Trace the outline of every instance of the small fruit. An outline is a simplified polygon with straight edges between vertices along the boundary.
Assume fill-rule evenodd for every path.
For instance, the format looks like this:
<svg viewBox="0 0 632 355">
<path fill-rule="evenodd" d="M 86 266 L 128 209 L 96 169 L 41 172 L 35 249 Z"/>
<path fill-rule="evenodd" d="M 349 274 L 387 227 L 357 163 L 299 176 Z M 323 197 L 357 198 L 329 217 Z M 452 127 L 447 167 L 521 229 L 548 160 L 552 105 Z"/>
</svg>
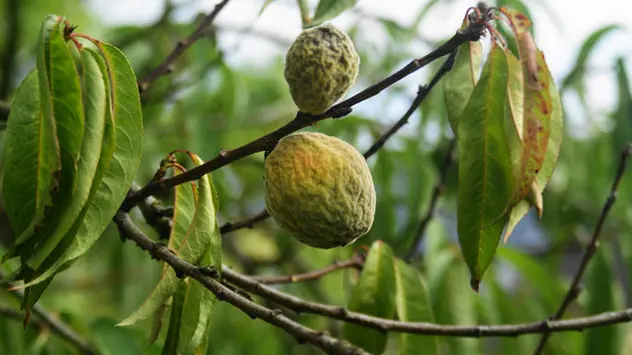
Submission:
<svg viewBox="0 0 632 355">
<path fill-rule="evenodd" d="M 299 110 L 306 113 L 315 114 L 324 113 L 349 90 L 356 78 L 358 71 L 360 59 L 351 40 L 346 34 L 330 24 L 305 30 L 297 37 L 287 53 L 284 73 L 292 97 Z"/>
<path fill-rule="evenodd" d="M 350 244 L 368 232 L 373 223 L 376 204 L 376 195 L 370 171 L 364 158 L 353 146 L 337 138 L 314 132 L 304 132 L 290 135 L 280 140 L 274 149 L 265 160 L 265 196 L 268 211 L 282 228 L 303 243 L 314 247 L 326 249 Z"/>
</svg>

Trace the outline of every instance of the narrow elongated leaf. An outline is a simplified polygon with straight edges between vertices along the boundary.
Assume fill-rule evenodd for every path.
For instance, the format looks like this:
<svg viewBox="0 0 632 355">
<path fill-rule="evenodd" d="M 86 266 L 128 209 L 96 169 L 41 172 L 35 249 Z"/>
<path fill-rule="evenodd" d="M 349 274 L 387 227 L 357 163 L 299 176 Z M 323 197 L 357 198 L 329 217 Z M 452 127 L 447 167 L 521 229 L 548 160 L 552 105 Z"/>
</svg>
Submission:
<svg viewBox="0 0 632 355">
<path fill-rule="evenodd" d="M 586 290 L 588 294 L 588 301 L 586 305 L 586 310 L 587 314 L 596 314 L 610 311 L 614 309 L 618 309 L 622 307 L 618 293 L 618 287 L 617 278 L 613 269 L 614 259 L 609 248 L 601 247 L 597 252 L 590 265 L 586 281 Z M 621 341 L 622 332 L 626 329 L 618 325 L 611 325 L 587 330 L 584 337 L 585 343 L 584 353 L 587 355 L 592 354 L 622 354 Z"/>
<path fill-rule="evenodd" d="M 196 186 L 192 182 L 175 186 L 175 193 L 173 223 L 169 239 L 169 247 L 173 250 L 174 245 L 178 248 L 180 243 L 184 238 L 193 222 L 196 210 L 196 204 L 199 198 Z M 176 277 L 174 270 L 168 265 L 163 265 L 163 269 L 161 277 L 157 285 L 149 296 L 137 310 L 127 318 L 117 325 L 122 326 L 131 325 L 139 321 L 147 318 L 153 315 L 159 307 L 163 305 L 176 291 L 181 281 Z M 176 169 L 175 175 L 180 174 Z"/>
<path fill-rule="evenodd" d="M 197 265 L 203 262 L 221 271 L 221 238 L 216 219 L 215 201 L 213 196 L 211 176 L 207 174 L 199 180 L 198 185 L 192 184 L 184 184 L 176 186 L 176 201 L 174 207 L 175 211 L 172 230 L 169 241 L 169 248 L 177 255 L 184 260 Z M 165 264 L 160 281 L 150 296 L 136 312 L 118 325 L 122 326 L 133 324 L 152 315 L 170 297 L 176 292 L 180 282 L 172 268 Z M 197 166 L 203 162 L 198 156 L 191 155 Z M 208 253 L 208 259 L 203 261 L 203 257 Z"/>
<path fill-rule="evenodd" d="M 419 272 L 399 259 L 396 259 L 395 264 L 396 288 L 397 286 L 396 299 L 396 309 L 399 320 L 411 322 L 433 322 L 433 316 L 425 285 L 421 278 Z M 426 355 L 438 354 L 438 342 L 436 337 L 432 336 L 415 335 L 402 333 L 400 334 L 399 351 L 399 355 L 414 354 L 418 354 L 421 348 Z"/>
<path fill-rule="evenodd" d="M 61 171 L 59 175 L 59 182 L 53 195 L 53 203 L 55 207 L 47 211 L 44 218 L 35 230 L 35 224 L 19 235 L 15 243 L 15 250 L 24 260 L 28 259 L 38 244 L 48 239 L 71 202 L 76 183 L 77 163 L 84 132 L 84 120 L 81 87 L 77 70 L 70 50 L 65 41 L 63 33 L 63 18 L 51 15 L 47 17 L 43 24 L 40 41 L 38 45 L 37 68 L 39 78 L 40 100 L 45 120 L 54 120 L 58 142 L 61 166 Z"/>
<path fill-rule="evenodd" d="M 210 323 L 211 316 L 216 300 L 215 295 L 204 287 L 199 282 L 189 279 L 180 284 L 176 293 L 173 298 L 169 329 L 163 350 L 163 354 L 206 354 L 207 340 L 207 335 Z M 203 257 L 203 264 L 211 264 L 212 260 L 210 248 Z"/>
<path fill-rule="evenodd" d="M 45 266 L 29 284 L 34 284 L 52 276 L 62 268 L 67 268 L 75 259 L 84 254 L 101 235 L 125 197 L 133 179 L 142 154 L 142 114 L 140 108 L 140 100 L 133 70 L 122 52 L 108 44 L 102 43 L 99 52 L 84 48 L 98 63 L 105 84 L 107 103 L 103 142 L 97 170 L 95 177 L 95 182 L 100 180 L 100 184 L 92 185 L 89 198 L 90 202 L 81 210 L 81 218 L 66 235 L 63 241 L 52 257 L 47 260 Z"/>
<path fill-rule="evenodd" d="M 572 87 L 577 87 L 581 85 L 581 81 L 584 76 L 586 69 L 586 65 L 590 56 L 595 49 L 596 45 L 604 38 L 613 31 L 621 29 L 621 25 L 607 25 L 592 33 L 585 41 L 584 41 L 579 51 L 576 61 L 568 75 L 562 80 L 560 91 L 562 92 Z M 581 87 L 579 91 L 582 91 Z"/>
<path fill-rule="evenodd" d="M 60 167 L 59 156 L 53 118 L 43 114 L 40 105 L 38 82 L 38 74 L 34 69 L 27 76 L 16 91 L 4 137 L 4 169 L 2 189 L 3 204 L 15 235 L 19 236 L 31 229 L 43 219 L 45 208 L 52 203 L 51 190 L 56 186 L 55 175 Z"/>
<path fill-rule="evenodd" d="M 459 47 L 453 67 L 444 77 L 443 82 L 444 97 L 448 119 L 453 131 L 458 134 L 457 124 L 459 119 L 478 80 L 481 62 L 483 57 L 482 52 L 482 44 L 478 41 L 468 41 Z M 467 16 L 461 28 L 466 28 L 469 22 Z"/>
<path fill-rule="evenodd" d="M 357 2 L 357 0 L 321 0 L 318 4 L 314 15 L 312 21 L 312 26 L 316 26 L 325 22 L 337 16 L 346 10 L 354 6 Z"/>
<path fill-rule="evenodd" d="M 623 58 L 617 58 L 616 65 L 616 72 L 618 92 L 618 106 L 613 118 L 614 118 L 615 127 L 612 132 L 613 136 L 613 146 L 614 150 L 619 151 L 629 142 L 629 139 L 632 135 L 632 93 L 630 90 L 630 82 L 628 72 Z"/>
<path fill-rule="evenodd" d="M 372 245 L 358 282 L 353 291 L 348 304 L 349 310 L 385 318 L 392 318 L 395 310 L 395 299 L 396 287 L 393 255 L 390 247 L 380 241 L 376 241 Z M 346 339 L 355 344 L 374 354 L 379 354 L 384 351 L 387 340 L 387 333 L 353 324 L 345 323 L 344 328 L 344 335 Z"/>
<path fill-rule="evenodd" d="M 77 181 L 75 191 L 67 208 L 61 216 L 51 235 L 37 247 L 36 251 L 29 259 L 28 263 L 32 268 L 37 270 L 56 247 L 61 250 L 57 251 L 56 255 L 61 256 L 63 252 L 70 243 L 59 243 L 71 230 L 74 223 L 79 226 L 81 213 L 89 199 L 95 195 L 91 191 L 101 183 L 101 174 L 97 174 L 101 154 L 94 154 L 100 152 L 104 142 L 104 136 L 106 124 L 107 98 L 107 93 L 104 79 L 97 60 L 85 49 L 81 54 L 81 60 L 83 68 L 81 78 L 83 90 L 83 99 L 85 110 L 85 120 L 86 128 L 80 153 L 81 157 L 77 165 Z M 69 234 L 74 237 L 76 228 Z"/>
<path fill-rule="evenodd" d="M 472 275 L 472 287 L 476 289 L 497 248 L 514 190 L 512 171 L 503 121 L 507 91 L 508 69 L 505 54 L 500 47 L 494 45 L 483 69 L 481 78 L 467 104 L 459 121 L 458 132 L 459 169 L 458 196 L 458 232 L 462 253 Z"/>
</svg>

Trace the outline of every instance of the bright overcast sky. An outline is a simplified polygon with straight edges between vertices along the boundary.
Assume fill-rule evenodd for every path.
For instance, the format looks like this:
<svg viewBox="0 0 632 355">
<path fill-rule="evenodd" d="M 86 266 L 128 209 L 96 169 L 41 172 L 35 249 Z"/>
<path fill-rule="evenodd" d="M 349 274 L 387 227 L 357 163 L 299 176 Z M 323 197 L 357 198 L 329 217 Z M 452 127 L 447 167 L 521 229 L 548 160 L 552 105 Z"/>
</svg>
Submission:
<svg viewBox="0 0 632 355">
<path fill-rule="evenodd" d="M 616 98 L 616 89 L 611 68 L 616 56 L 625 56 L 628 67 L 632 71 L 632 15 L 632 0 L 601 0 L 597 2 L 585 0 L 534 0 L 525 2 L 530 4 L 536 31 L 536 41 L 544 52 L 554 77 L 559 80 L 569 71 L 581 43 L 592 31 L 609 24 L 620 24 L 626 29 L 610 35 L 599 47 L 590 61 L 593 70 L 588 81 L 591 110 L 597 117 L 612 108 Z M 218 17 L 219 25 L 249 28 L 275 34 L 282 38 L 293 39 L 300 31 L 300 20 L 294 0 L 275 0 L 259 18 L 258 13 L 264 0 L 232 0 Z M 165 0 L 89 0 L 93 9 L 104 22 L 111 24 L 148 23 L 155 21 L 162 12 Z M 446 0 L 436 6 L 420 27 L 420 34 L 431 39 L 441 39 L 451 35 L 460 24 L 465 9 L 476 1 Z M 359 0 L 357 6 L 364 12 L 390 18 L 404 25 L 411 23 L 421 7 L 425 5 L 427 1 L 413 0 Z M 264 62 L 285 51 L 285 49 L 258 39 L 252 39 L 241 47 L 248 48 L 232 54 L 231 60 L 253 64 Z M 189 21 L 193 15 L 201 11 L 210 11 L 218 0 L 175 0 L 184 9 L 176 16 L 183 21 Z M 349 22 L 349 17 L 342 16 L 332 21 L 343 29 Z M 308 1 L 314 6 L 318 1 Z M 565 101 L 565 105 L 570 108 L 569 102 Z M 255 58 L 251 53 L 259 53 Z"/>
</svg>

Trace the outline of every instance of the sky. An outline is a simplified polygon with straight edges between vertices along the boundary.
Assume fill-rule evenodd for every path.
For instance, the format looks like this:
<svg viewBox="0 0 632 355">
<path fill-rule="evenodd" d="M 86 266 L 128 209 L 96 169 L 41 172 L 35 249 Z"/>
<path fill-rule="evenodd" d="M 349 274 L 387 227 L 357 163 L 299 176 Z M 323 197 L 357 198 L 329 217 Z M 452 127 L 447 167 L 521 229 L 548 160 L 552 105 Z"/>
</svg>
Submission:
<svg viewBox="0 0 632 355">
<path fill-rule="evenodd" d="M 604 115 L 614 107 L 617 94 L 613 70 L 614 58 L 621 56 L 625 58 L 628 68 L 632 68 L 632 16 L 628 16 L 632 8 L 632 0 L 602 0 L 598 2 L 583 0 L 533 0 L 524 2 L 529 4 L 535 28 L 536 41 L 545 54 L 550 69 L 557 83 L 570 71 L 582 42 L 595 30 L 610 24 L 619 24 L 622 29 L 609 35 L 597 48 L 590 60 L 591 73 L 587 78 L 588 96 L 591 117 L 586 116 L 572 96 L 563 98 L 572 133 L 577 136 L 588 135 L 592 124 L 603 122 Z M 243 29 L 268 33 L 289 43 L 301 32 L 301 25 L 295 0 L 273 0 L 260 17 L 259 12 L 264 0 L 232 0 L 220 14 L 216 22 L 220 28 Z M 88 0 L 89 7 L 107 24 L 144 24 L 154 22 L 162 14 L 166 0 Z M 238 64 L 261 66 L 285 53 L 286 48 L 272 41 L 263 41 L 258 37 L 244 35 L 235 31 L 223 31 L 221 41 L 232 49 L 229 59 Z M 473 1 L 445 0 L 436 5 L 425 18 L 419 29 L 420 36 L 436 41 L 449 37 L 460 25 L 465 9 L 475 3 Z M 355 8 L 362 12 L 394 20 L 403 25 L 409 25 L 427 1 L 413 0 L 359 0 Z M 218 0 L 172 0 L 180 9 L 175 15 L 177 21 L 188 22 L 198 13 L 211 11 Z M 367 30 L 361 35 L 375 38 L 377 42 L 388 40 L 378 28 L 362 27 Z M 353 14 L 343 14 L 331 22 L 344 30 L 353 20 Z M 408 97 L 400 101 L 389 101 L 389 111 L 405 109 Z M 409 80 L 410 91 L 413 95 L 419 81 Z M 374 112 L 375 107 L 384 106 L 379 101 L 363 109 Z M 311 9 L 315 8 L 318 0 L 310 0 Z M 430 48 L 420 47 L 420 57 Z"/>
</svg>

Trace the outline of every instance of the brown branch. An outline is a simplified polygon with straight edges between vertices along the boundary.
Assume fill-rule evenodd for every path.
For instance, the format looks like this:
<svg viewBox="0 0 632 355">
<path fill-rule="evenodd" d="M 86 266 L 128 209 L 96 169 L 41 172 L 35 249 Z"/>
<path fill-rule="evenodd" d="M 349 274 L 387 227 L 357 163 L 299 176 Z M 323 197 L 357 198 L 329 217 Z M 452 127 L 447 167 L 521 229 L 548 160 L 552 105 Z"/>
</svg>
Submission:
<svg viewBox="0 0 632 355">
<path fill-rule="evenodd" d="M 628 160 L 632 154 L 632 144 L 631 144 L 622 152 L 618 169 L 611 187 L 610 192 L 603 206 L 595 229 L 590 242 L 586 249 L 578 269 L 568 290 L 559 308 L 555 314 L 551 319 L 556 320 L 560 319 L 568 307 L 577 297 L 580 291 L 580 283 L 588 264 L 598 248 L 598 240 L 609 212 L 616 200 L 618 187 L 627 168 Z M 536 355 L 540 354 L 543 350 L 551 334 L 544 334 L 541 339 L 534 353 Z"/>
<path fill-rule="evenodd" d="M 100 353 L 92 345 L 67 325 L 56 317 L 47 312 L 43 307 L 36 303 L 31 312 L 36 315 L 39 320 L 64 340 L 73 346 L 82 354 L 90 355 Z M 2 286 L 17 299 L 21 302 L 24 298 L 24 292 L 20 289 L 13 289 L 14 285 L 10 282 L 2 283 Z M 4 279 L 4 275 L 0 274 L 0 280 Z M 21 319 L 24 319 L 23 314 Z"/>
<path fill-rule="evenodd" d="M 364 350 L 344 341 L 331 337 L 325 332 L 314 330 L 288 318 L 279 310 L 273 310 L 255 303 L 224 285 L 216 279 L 217 273 L 203 267 L 199 267 L 184 261 L 168 250 L 166 246 L 153 241 L 134 225 L 130 217 L 125 213 L 119 211 L 114 219 L 124 237 L 131 239 L 141 248 L 150 252 L 152 256 L 167 263 L 179 274 L 188 276 L 198 281 L 205 287 L 216 295 L 218 300 L 227 302 L 234 306 L 253 318 L 259 318 L 285 331 L 296 338 L 300 342 L 306 342 L 316 346 L 327 353 L 334 354 L 362 355 L 367 354 Z"/>
<path fill-rule="evenodd" d="M 143 79 L 138 82 L 138 86 L 141 93 L 146 91 L 151 83 L 163 75 L 169 72 L 172 64 L 194 43 L 202 37 L 203 37 L 207 29 L 213 22 L 219 13 L 230 0 L 224 0 L 217 4 L 211 13 L 207 15 L 194 32 L 184 39 L 178 42 L 172 52 L 154 69 Z"/>
<path fill-rule="evenodd" d="M 251 279 L 262 284 L 278 284 L 295 283 L 305 281 L 318 279 L 337 270 L 348 268 L 352 268 L 361 269 L 364 263 L 364 259 L 360 254 L 356 254 L 351 258 L 344 261 L 336 262 L 322 269 L 300 274 L 273 276 L 250 276 Z"/>
<path fill-rule="evenodd" d="M 396 332 L 459 337 L 512 337 L 529 334 L 572 331 L 580 331 L 590 328 L 632 321 L 632 308 L 617 312 L 607 312 L 587 317 L 557 321 L 543 321 L 530 323 L 506 325 L 489 325 L 467 326 L 444 325 L 424 322 L 405 322 L 375 317 L 350 311 L 341 307 L 306 301 L 300 298 L 281 292 L 257 282 L 224 266 L 222 273 L 223 278 L 244 290 L 255 294 L 294 311 L 321 315 L 327 317 L 376 329 L 385 332 L 391 331 Z"/>
<path fill-rule="evenodd" d="M 265 209 L 254 216 L 244 220 L 232 223 L 228 222 L 220 227 L 220 234 L 224 235 L 236 230 L 244 228 L 249 228 L 249 229 L 253 228 L 253 225 L 266 219 L 270 217 L 269 213 Z"/>
<path fill-rule="evenodd" d="M 371 98 L 402 79 L 441 57 L 452 53 L 463 43 L 480 39 L 486 24 L 473 23 L 467 28 L 458 32 L 449 40 L 441 46 L 422 58 L 415 59 L 398 71 L 378 83 L 335 105 L 326 112 L 319 115 L 311 115 L 299 112 L 292 121 L 272 132 L 251 142 L 232 150 L 224 150 L 216 157 L 186 172 L 158 181 L 151 181 L 139 191 L 128 196 L 122 206 L 124 211 L 128 211 L 146 197 L 186 182 L 196 180 L 202 176 L 242 158 L 260 152 L 272 149 L 279 139 L 302 128 L 312 125 L 317 122 L 329 118 L 338 118 L 346 116 L 352 111 L 352 106 Z"/>
<path fill-rule="evenodd" d="M 419 246 L 429 223 L 433 217 L 435 212 L 438 200 L 444 190 L 448 172 L 453 162 L 453 156 L 456 145 L 456 140 L 454 137 L 450 143 L 442 164 L 439 178 L 433 189 L 431 199 L 426 213 L 422 219 L 415 233 L 415 236 L 411 245 L 408 253 L 406 256 L 406 260 L 411 261 L 419 255 Z"/>
</svg>

